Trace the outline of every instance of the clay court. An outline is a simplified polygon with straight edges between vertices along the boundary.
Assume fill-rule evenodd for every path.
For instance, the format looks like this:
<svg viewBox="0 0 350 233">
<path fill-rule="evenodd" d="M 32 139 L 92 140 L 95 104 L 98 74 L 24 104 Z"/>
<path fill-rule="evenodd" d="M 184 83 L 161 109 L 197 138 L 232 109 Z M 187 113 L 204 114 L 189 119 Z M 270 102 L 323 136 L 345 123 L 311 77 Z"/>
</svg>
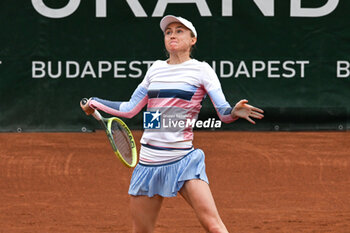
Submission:
<svg viewBox="0 0 350 233">
<path fill-rule="evenodd" d="M 350 132 L 204 132 L 195 132 L 195 146 L 203 149 L 206 154 L 207 171 L 212 191 L 222 218 L 230 232 L 274 232 L 278 233 L 313 232 L 350 232 L 350 153 L 348 149 Z M 132 170 L 123 166 L 114 155 L 103 131 L 92 133 L 0 133 L 1 146 L 0 151 L 0 227 L 0 233 L 46 233 L 131 232 L 131 219 L 128 207 L 129 198 L 127 192 Z M 165 199 L 156 228 L 156 233 L 183 232 L 190 233 L 203 231 L 193 212 L 180 196 L 175 198 Z M 141 132 L 134 132 L 137 142 L 140 138 Z"/>
</svg>

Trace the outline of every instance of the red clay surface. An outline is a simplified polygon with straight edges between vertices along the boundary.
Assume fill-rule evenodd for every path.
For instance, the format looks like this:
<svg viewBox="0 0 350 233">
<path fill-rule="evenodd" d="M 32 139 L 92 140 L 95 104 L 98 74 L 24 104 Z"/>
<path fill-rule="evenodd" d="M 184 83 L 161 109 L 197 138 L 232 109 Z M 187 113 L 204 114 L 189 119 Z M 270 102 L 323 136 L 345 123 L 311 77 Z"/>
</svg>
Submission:
<svg viewBox="0 0 350 233">
<path fill-rule="evenodd" d="M 350 233 L 350 132 L 311 132 L 307 133 L 269 132 L 196 132 L 194 144 L 198 148 L 202 148 L 206 154 L 207 172 L 214 197 L 223 220 L 230 232 L 274 232 L 282 233 L 327 232 Z M 131 232 L 131 219 L 128 206 L 129 198 L 127 192 L 132 170 L 124 167 L 114 155 L 103 132 L 95 133 L 0 133 L 0 233 L 68 233 Z M 203 231 L 192 210 L 180 196 L 165 200 L 156 227 L 156 233 L 181 232 L 190 233 Z M 134 132 L 137 141 L 142 132 Z"/>
</svg>

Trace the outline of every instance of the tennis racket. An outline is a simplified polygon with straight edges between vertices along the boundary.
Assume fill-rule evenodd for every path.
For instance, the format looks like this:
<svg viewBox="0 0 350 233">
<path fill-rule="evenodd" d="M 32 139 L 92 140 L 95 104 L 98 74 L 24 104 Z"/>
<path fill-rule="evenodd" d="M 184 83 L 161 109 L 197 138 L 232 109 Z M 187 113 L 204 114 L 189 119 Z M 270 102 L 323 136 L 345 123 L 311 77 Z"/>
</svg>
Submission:
<svg viewBox="0 0 350 233">
<path fill-rule="evenodd" d="M 96 110 L 91 114 L 95 119 L 99 121 L 106 133 L 109 141 L 116 156 L 120 159 L 122 163 L 128 167 L 135 167 L 137 162 L 137 155 L 136 144 L 134 140 L 133 136 L 130 130 L 124 122 L 120 119 L 116 117 L 106 118 L 102 117 L 100 113 Z M 87 104 L 88 100 L 87 98 L 82 98 L 81 102 L 83 106 Z"/>
</svg>

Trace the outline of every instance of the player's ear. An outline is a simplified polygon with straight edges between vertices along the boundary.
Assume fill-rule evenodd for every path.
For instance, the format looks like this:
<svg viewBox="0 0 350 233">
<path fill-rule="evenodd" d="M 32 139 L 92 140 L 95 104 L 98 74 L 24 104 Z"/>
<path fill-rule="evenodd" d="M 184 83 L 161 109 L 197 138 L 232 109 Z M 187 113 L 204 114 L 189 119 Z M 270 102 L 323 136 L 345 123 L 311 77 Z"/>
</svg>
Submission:
<svg viewBox="0 0 350 233">
<path fill-rule="evenodd" d="M 197 39 L 196 37 L 191 37 L 191 45 L 193 46 L 195 43 L 196 45 Z"/>
</svg>

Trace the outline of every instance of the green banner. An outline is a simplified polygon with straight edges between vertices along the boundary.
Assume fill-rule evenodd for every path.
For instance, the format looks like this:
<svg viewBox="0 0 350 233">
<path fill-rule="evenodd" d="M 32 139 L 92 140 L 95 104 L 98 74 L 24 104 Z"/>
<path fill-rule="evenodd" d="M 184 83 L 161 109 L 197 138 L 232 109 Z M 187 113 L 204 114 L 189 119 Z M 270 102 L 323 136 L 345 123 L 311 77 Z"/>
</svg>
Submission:
<svg viewBox="0 0 350 233">
<path fill-rule="evenodd" d="M 350 90 L 350 2 L 343 0 L 293 0 L 285 1 L 263 0 L 223 0 L 219 1 L 199 0 L 125 0 L 115 1 L 101 0 L 91 1 L 69 0 L 32 0 L 28 1 L 1 1 L 0 6 L 1 45 L 0 54 L 0 131 L 74 131 L 89 130 L 99 127 L 97 123 L 81 111 L 79 104 L 80 98 L 94 96 L 111 100 L 128 100 L 154 60 L 166 59 L 162 32 L 159 27 L 159 20 L 166 14 L 180 15 L 192 21 L 198 31 L 198 42 L 192 56 L 198 60 L 208 62 L 215 70 L 220 80 L 226 99 L 233 105 L 241 99 L 248 99 L 250 104 L 265 109 L 265 118 L 253 126 L 243 120 L 227 125 L 223 125 L 222 129 L 245 130 L 349 130 Z M 211 101 L 206 98 L 199 118 L 217 117 Z M 127 124 L 134 129 L 142 129 L 142 114 L 140 113 L 133 119 L 126 119 Z"/>
</svg>

